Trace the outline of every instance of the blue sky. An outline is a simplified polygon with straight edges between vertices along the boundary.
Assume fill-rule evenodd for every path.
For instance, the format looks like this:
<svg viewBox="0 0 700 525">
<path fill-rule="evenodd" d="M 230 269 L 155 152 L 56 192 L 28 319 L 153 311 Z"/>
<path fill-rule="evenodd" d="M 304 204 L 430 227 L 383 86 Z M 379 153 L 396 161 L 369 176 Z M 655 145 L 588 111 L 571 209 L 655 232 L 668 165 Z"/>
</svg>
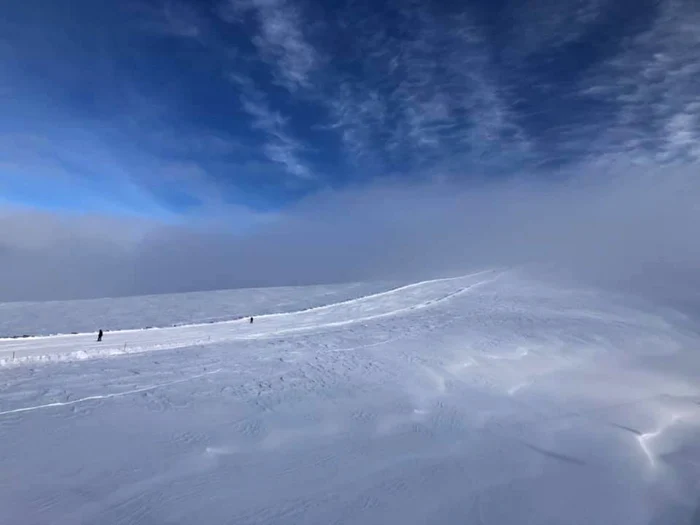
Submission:
<svg viewBox="0 0 700 525">
<path fill-rule="evenodd" d="M 114 0 L 23 0 L 4 4 L 0 29 L 0 301 L 94 297 L 259 286 L 384 279 L 410 280 L 456 274 L 496 266 L 547 268 L 582 281 L 683 304 L 700 305 L 700 243 L 694 243 L 700 218 L 700 90 L 700 4 L 695 0 L 483 0 L 464 2 L 401 0 Z"/>
<path fill-rule="evenodd" d="M 56 210 L 126 214 L 165 218 L 241 209 L 264 213 L 281 209 L 321 190 L 355 187 L 385 181 L 400 185 L 428 181 L 460 182 L 523 175 L 555 179 L 561 167 L 622 155 L 637 163 L 688 163 L 700 157 L 700 104 L 696 90 L 700 76 L 700 6 L 689 0 L 585 0 L 444 2 L 352 0 L 333 2 L 314 0 L 125 0 L 117 2 L 24 0 L 5 4 L 0 22 L 0 91 L 4 100 L 0 131 L 0 203 Z"/>
</svg>

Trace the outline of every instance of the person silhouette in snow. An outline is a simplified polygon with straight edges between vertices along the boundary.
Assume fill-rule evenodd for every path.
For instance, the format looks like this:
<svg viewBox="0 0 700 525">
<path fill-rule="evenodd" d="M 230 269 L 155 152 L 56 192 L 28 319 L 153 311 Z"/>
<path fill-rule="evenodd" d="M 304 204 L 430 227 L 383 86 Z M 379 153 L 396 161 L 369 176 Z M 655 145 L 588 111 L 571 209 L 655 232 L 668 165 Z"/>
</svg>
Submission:
<svg viewBox="0 0 700 525">
<path fill-rule="evenodd" d="M 103 331 L 101 328 L 98 333 L 97 342 L 101 342 L 103 337 Z"/>
<path fill-rule="evenodd" d="M 251 325 L 254 321 L 254 319 L 251 315 L 250 319 L 250 323 Z"/>
</svg>

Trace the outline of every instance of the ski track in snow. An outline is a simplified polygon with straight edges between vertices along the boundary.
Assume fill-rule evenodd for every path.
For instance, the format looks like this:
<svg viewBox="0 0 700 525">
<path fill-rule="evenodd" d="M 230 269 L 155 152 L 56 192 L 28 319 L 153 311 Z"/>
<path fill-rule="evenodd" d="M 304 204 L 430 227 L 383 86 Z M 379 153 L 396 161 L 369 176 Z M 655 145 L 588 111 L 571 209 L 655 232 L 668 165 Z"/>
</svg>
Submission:
<svg viewBox="0 0 700 525">
<path fill-rule="evenodd" d="M 248 328 L 248 319 L 211 323 L 184 325 L 146 330 L 126 330 L 106 333 L 103 342 L 96 343 L 94 334 L 63 334 L 22 339 L 0 339 L 0 365 L 14 365 L 29 362 L 53 361 L 63 359 L 78 360 L 157 350 L 172 349 L 244 339 L 261 339 L 327 328 L 339 327 L 401 314 L 407 312 L 428 308 L 491 281 L 496 277 L 462 286 L 443 295 L 403 307 L 398 307 L 387 298 L 418 289 L 427 289 L 432 292 L 431 287 L 437 284 L 459 283 L 466 280 L 472 280 L 485 273 L 494 273 L 490 270 L 463 277 L 436 279 L 408 285 L 391 290 L 338 303 L 292 312 L 254 316 L 257 323 L 252 325 L 253 329 L 244 331 L 239 327 Z M 329 314 L 333 315 L 335 311 L 377 302 L 384 308 L 371 315 L 361 315 L 339 320 L 334 315 L 330 321 L 317 320 L 318 315 Z M 255 331 L 261 324 L 266 327 L 261 331 Z"/>
<path fill-rule="evenodd" d="M 25 412 L 29 412 L 44 409 L 58 407 L 68 406 L 91 401 L 103 400 L 152 391 L 157 389 L 175 385 L 193 380 L 213 374 L 219 373 L 222 369 L 218 369 L 213 371 L 202 373 L 179 380 L 170 381 L 165 383 L 158 384 L 116 393 L 92 395 L 87 397 L 63 402 L 56 402 L 14 409 L 0 412 L 0 416 Z"/>
<path fill-rule="evenodd" d="M 430 281 L 310 309 L 257 317 L 253 325 L 240 321 L 105 333 L 104 347 L 87 334 L 0 341 L 0 352 L 8 366 L 0 369 L 0 524 L 184 524 L 193 523 L 281 524 L 479 523 L 490 524 L 608 523 L 636 525 L 691 524 L 700 511 L 700 385 L 700 340 L 652 309 L 642 311 L 605 295 L 579 293 L 509 272 L 496 271 Z"/>
</svg>

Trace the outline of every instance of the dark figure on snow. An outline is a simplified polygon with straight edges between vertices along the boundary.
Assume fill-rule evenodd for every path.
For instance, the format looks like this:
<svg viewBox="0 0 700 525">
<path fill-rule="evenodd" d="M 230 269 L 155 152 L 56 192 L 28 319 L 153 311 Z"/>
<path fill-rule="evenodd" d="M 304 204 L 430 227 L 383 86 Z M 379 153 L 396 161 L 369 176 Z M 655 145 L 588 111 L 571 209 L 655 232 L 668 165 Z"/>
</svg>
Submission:
<svg viewBox="0 0 700 525">
<path fill-rule="evenodd" d="M 101 342 L 103 337 L 103 331 L 101 328 L 98 333 L 97 342 Z"/>
<path fill-rule="evenodd" d="M 251 315 L 250 319 L 250 323 L 251 325 L 254 321 L 254 319 Z"/>
</svg>

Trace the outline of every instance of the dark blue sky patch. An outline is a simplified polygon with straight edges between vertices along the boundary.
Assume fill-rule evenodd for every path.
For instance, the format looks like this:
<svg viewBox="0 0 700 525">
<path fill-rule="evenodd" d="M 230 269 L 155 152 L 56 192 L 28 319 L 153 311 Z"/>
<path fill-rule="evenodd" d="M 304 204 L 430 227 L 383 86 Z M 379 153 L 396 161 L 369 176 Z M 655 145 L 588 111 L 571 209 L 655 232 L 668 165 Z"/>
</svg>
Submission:
<svg viewBox="0 0 700 525">
<path fill-rule="evenodd" d="M 697 35 L 693 29 L 700 7 L 689 0 L 662 1 L 568 0 L 545 2 L 420 2 L 408 0 L 320 2 L 316 0 L 132 0 L 116 3 L 29 0 L 6 5 L 0 25 L 0 93 L 7 101 L 0 127 L 0 180 L 10 201 L 44 207 L 60 200 L 61 206 L 84 209 L 87 195 L 113 209 L 126 209 L 147 215 L 161 213 L 188 214 L 231 203 L 263 210 L 281 208 L 317 191 L 384 181 L 452 180 L 469 182 L 476 177 L 503 178 L 515 173 L 547 178 L 557 168 L 618 154 L 659 161 L 694 159 L 693 141 L 699 134 Z M 29 181 L 48 181 L 31 192 L 18 189 Z"/>
</svg>

